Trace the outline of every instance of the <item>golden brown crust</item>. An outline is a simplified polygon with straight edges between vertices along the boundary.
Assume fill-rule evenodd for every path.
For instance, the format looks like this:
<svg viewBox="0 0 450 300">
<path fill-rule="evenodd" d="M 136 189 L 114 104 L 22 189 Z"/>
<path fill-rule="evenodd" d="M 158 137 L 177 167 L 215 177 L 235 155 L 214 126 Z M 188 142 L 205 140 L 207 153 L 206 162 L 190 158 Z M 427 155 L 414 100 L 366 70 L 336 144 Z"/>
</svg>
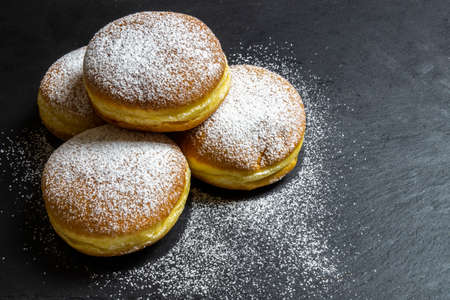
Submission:
<svg viewBox="0 0 450 300">
<path fill-rule="evenodd" d="M 41 120 L 45 127 L 55 136 L 62 140 L 67 140 L 79 133 L 85 130 L 99 126 L 105 123 L 103 120 L 92 112 L 91 114 L 87 116 L 76 113 L 66 108 L 60 107 L 55 107 L 48 98 L 45 98 L 39 90 L 38 97 L 38 107 Z"/>
<path fill-rule="evenodd" d="M 210 177 L 197 174 L 192 174 L 197 178 L 205 182 L 222 188 L 234 190 L 246 190 L 248 191 L 274 183 L 280 180 L 290 172 L 295 167 L 297 162 L 297 158 L 296 158 L 285 167 L 275 173 L 256 181 L 248 182 L 235 183 L 220 181 L 214 180 Z"/>
<path fill-rule="evenodd" d="M 98 115 L 108 122 L 124 128 L 147 131 L 160 132 L 167 132 L 184 131 L 192 128 L 200 124 L 205 120 L 219 107 L 229 90 L 231 81 L 230 77 L 230 73 L 227 66 L 225 73 L 218 86 L 199 103 L 182 108 L 160 111 L 160 112 L 144 109 L 133 109 L 119 103 L 115 103 L 92 94 L 87 86 L 87 90 L 92 100 L 92 104 Z"/>
<path fill-rule="evenodd" d="M 121 18 L 105 26 L 93 37 L 88 46 L 84 63 L 84 80 L 91 93 L 109 101 L 132 108 L 139 108 L 153 110 L 176 108 L 196 103 L 213 90 L 217 86 L 224 74 L 227 63 L 219 41 L 207 26 L 198 19 L 184 14 L 168 12 L 141 12 Z M 122 48 L 115 47 L 119 42 L 123 44 Z"/>
<path fill-rule="evenodd" d="M 39 94 L 46 103 L 54 110 L 66 111 L 76 115 L 87 120 L 92 120 L 95 116 L 88 95 L 85 90 L 83 82 L 83 60 L 86 47 L 82 47 L 64 55 L 51 65 L 42 79 L 39 89 Z"/>
<path fill-rule="evenodd" d="M 132 132 L 107 125 L 82 132 L 64 144 L 53 153 L 44 169 L 42 179 L 42 193 L 47 209 L 58 224 L 75 233 L 87 236 L 114 236 L 130 234 L 147 229 L 167 217 L 185 189 L 187 163 L 179 148 L 168 137 L 158 134 Z"/>
<path fill-rule="evenodd" d="M 157 125 L 140 125 L 132 124 L 122 121 L 111 118 L 106 115 L 100 110 L 99 110 L 94 107 L 97 115 L 102 119 L 107 122 L 123 128 L 134 130 L 148 131 L 155 132 L 159 132 L 163 133 L 166 132 L 170 132 L 185 131 L 193 128 L 199 125 L 207 119 L 219 106 L 214 106 L 210 113 L 201 115 L 197 118 L 191 120 L 185 121 L 169 122 L 161 123 Z M 219 104 L 222 102 L 221 100 Z"/>
<path fill-rule="evenodd" d="M 62 139 L 65 140 L 87 129 L 95 127 L 104 123 L 95 113 L 83 83 L 83 59 L 86 47 L 82 47 L 67 54 L 60 58 L 48 69 L 41 82 L 38 93 L 38 102 L 39 112 L 43 123 L 53 134 Z"/>
<path fill-rule="evenodd" d="M 100 229 L 100 227 L 106 227 L 111 223 L 112 219 L 117 217 L 117 215 L 111 215 L 100 223 L 96 220 L 91 218 L 79 209 L 70 214 L 76 213 L 78 219 L 67 219 L 68 211 L 75 208 L 68 203 L 55 205 L 52 201 L 47 192 L 49 185 L 56 184 L 69 184 L 66 182 L 61 182 L 51 177 L 42 181 L 42 185 L 43 197 L 47 211 L 51 211 L 54 219 L 72 232 L 83 235 L 88 235 L 95 236 L 99 235 L 104 236 L 112 236 L 126 234 L 130 234 L 147 229 L 156 223 L 166 218 L 179 198 L 183 190 L 186 183 L 184 179 L 178 181 L 168 195 L 164 202 L 155 214 L 151 219 L 143 215 L 136 215 L 132 226 L 127 225 L 127 229 L 124 228 L 123 221 L 117 223 L 119 227 L 113 230 L 107 231 Z M 75 191 L 73 192 L 78 202 L 82 204 L 91 202 L 93 199 L 89 197 L 90 187 L 85 187 L 85 190 Z M 128 199 L 133 199 L 131 194 Z M 48 171 L 44 171 L 44 177 Z M 83 181 L 77 183 L 83 185 Z M 98 205 L 102 205 L 100 202 Z"/>
<path fill-rule="evenodd" d="M 189 193 L 190 185 L 190 171 L 187 167 L 185 174 L 185 188 L 182 194 L 168 216 L 152 226 L 144 230 L 138 231 L 128 234 L 117 236 L 88 236 L 74 232 L 56 220 L 53 215 L 51 210 L 47 210 L 49 220 L 57 234 L 71 246 L 77 250 L 85 254 L 95 256 L 117 256 L 137 251 L 147 246 L 154 244 L 166 235 L 176 223 L 183 210 Z"/>
<path fill-rule="evenodd" d="M 245 65 L 230 66 L 232 77 L 232 85 L 228 94 L 223 103 L 213 115 L 199 126 L 189 131 L 177 135 L 176 140 L 186 157 L 221 170 L 230 171 L 238 171 L 244 174 L 251 174 L 272 166 L 286 159 L 302 141 L 306 126 L 306 118 L 302 101 L 296 89 L 284 78 L 263 68 Z"/>
<path fill-rule="evenodd" d="M 41 120 L 44 125 L 51 134 L 64 141 L 69 139 L 74 135 L 72 134 L 58 128 L 58 126 L 54 126 L 54 123 L 51 122 L 45 115 L 45 114 L 39 106 L 39 112 Z"/>
</svg>

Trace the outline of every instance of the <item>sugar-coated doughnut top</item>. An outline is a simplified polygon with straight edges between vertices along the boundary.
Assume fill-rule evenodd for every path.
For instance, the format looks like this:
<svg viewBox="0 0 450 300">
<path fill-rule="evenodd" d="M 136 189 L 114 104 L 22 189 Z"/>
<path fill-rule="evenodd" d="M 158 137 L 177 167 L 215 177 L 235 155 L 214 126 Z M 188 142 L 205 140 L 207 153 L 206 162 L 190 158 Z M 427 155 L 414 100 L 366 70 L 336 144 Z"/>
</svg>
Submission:
<svg viewBox="0 0 450 300">
<path fill-rule="evenodd" d="M 187 155 L 193 155 L 196 159 L 221 168 L 237 169 L 245 171 L 259 170 L 272 165 L 284 159 L 294 150 L 301 140 L 304 134 L 306 123 L 304 107 L 300 96 L 294 87 L 286 80 L 280 76 L 263 68 L 246 65 L 236 65 L 230 67 L 232 80 L 230 90 L 223 103 L 213 115 L 199 126 L 189 131 L 182 139 L 181 144 Z"/>
<path fill-rule="evenodd" d="M 67 111 L 66 110 L 84 117 L 94 117 L 94 111 L 91 104 L 83 83 L 83 59 L 86 51 L 86 47 L 82 47 L 63 56 L 54 63 L 48 70 L 41 81 L 40 92 L 49 105 L 56 109 Z"/>
<path fill-rule="evenodd" d="M 173 108 L 194 103 L 205 96 L 216 87 L 223 75 L 226 64 L 226 59 L 218 40 L 209 28 L 201 21 L 193 17 L 183 14 L 168 12 L 140 12 L 119 19 L 110 23 L 97 32 L 88 45 L 84 62 L 84 68 L 85 78 L 89 88 L 96 93 L 120 103 L 155 109 Z"/>
<path fill-rule="evenodd" d="M 131 233 L 147 228 L 167 217 L 182 194 L 186 181 L 187 162 L 180 150 L 172 140 L 162 134 L 135 132 L 117 128 L 111 125 L 104 125 L 81 133 L 60 146 L 50 157 L 44 169 L 42 181 L 43 195 L 50 213 L 60 223 L 76 232 L 95 235 L 113 235 Z"/>
</svg>

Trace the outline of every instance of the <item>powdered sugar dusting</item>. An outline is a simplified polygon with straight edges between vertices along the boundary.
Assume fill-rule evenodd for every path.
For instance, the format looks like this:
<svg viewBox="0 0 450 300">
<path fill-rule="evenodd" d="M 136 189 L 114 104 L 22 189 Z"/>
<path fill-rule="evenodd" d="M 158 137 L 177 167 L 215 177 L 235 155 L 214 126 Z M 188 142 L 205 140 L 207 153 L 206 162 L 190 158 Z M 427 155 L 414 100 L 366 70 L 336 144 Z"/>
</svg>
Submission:
<svg viewBox="0 0 450 300">
<path fill-rule="evenodd" d="M 54 150 L 54 146 L 51 144 L 46 135 L 48 131 L 43 127 L 36 129 L 10 130 L 2 130 L 0 133 L 0 163 L 2 180 L 9 181 L 7 198 L 14 200 L 9 203 L 7 210 L 0 210 L 0 215 L 6 215 L 13 219 L 25 219 L 16 226 L 22 235 L 27 237 L 22 246 L 21 250 L 32 254 L 30 261 L 36 261 L 45 253 L 50 253 L 54 257 L 61 257 L 61 251 L 55 242 L 57 240 L 56 235 L 51 228 L 44 207 L 40 191 L 40 181 L 43 168 L 48 158 Z M 18 265 L 24 262 L 18 262 Z"/>
<path fill-rule="evenodd" d="M 186 161 L 178 147 L 168 138 L 161 134 L 134 132 L 106 125 L 83 132 L 66 142 L 53 153 L 46 165 L 43 175 L 43 191 L 53 213 L 65 222 L 84 231 L 99 234 L 124 233 L 131 232 L 153 225 L 169 214 L 172 208 L 181 195 L 185 180 Z"/>
<path fill-rule="evenodd" d="M 205 189 L 205 185 L 193 186 L 188 206 L 189 216 L 181 236 L 175 245 L 161 257 L 132 270 L 92 274 L 95 286 L 109 290 L 113 287 L 119 295 L 130 295 L 131 291 L 141 295 L 156 295 L 172 298 L 194 298 L 199 297 L 233 299 L 286 298 L 297 299 L 305 296 L 318 297 L 326 295 L 343 278 L 339 266 L 339 249 L 329 246 L 328 237 L 335 230 L 329 227 L 329 221 L 334 213 L 328 201 L 335 191 L 338 177 L 325 164 L 330 149 L 338 146 L 337 129 L 329 113 L 330 99 L 326 97 L 324 88 L 318 78 L 302 72 L 288 45 L 282 47 L 271 42 L 267 45 L 255 45 L 248 48 L 239 48 L 229 56 L 232 63 L 256 64 L 277 72 L 289 80 L 300 91 L 307 110 L 307 132 L 299 166 L 279 184 L 251 193 L 240 192 L 236 193 L 213 189 Z M 288 51 L 288 56 L 282 56 L 278 51 Z M 331 139 L 336 144 L 328 144 Z"/>
<path fill-rule="evenodd" d="M 51 106 L 55 109 L 64 110 L 68 110 L 83 117 L 94 119 L 94 112 L 89 98 L 83 84 L 83 59 L 86 51 L 86 47 L 82 47 L 65 55 L 56 61 L 49 69 L 42 79 L 40 87 L 40 91 Z"/>
<path fill-rule="evenodd" d="M 115 100 L 130 103 L 135 103 L 153 108 L 165 108 L 188 104 L 198 100 L 217 85 L 222 76 L 226 61 L 219 42 L 209 28 L 200 21 L 187 15 L 165 12 L 141 12 L 121 18 L 107 25 L 98 32 L 89 43 L 84 63 L 85 75 L 91 85 L 110 96 Z"/>
<path fill-rule="evenodd" d="M 66 285 L 71 296 L 82 297 L 121 299 L 135 298 L 140 299 L 154 298 L 187 299 L 207 298 L 224 299 L 278 299 L 329 298 L 335 286 L 339 285 L 345 271 L 340 260 L 342 251 L 331 243 L 340 225 L 332 222 L 336 217 L 336 204 L 332 200 L 339 198 L 337 185 L 344 184 L 334 169 L 335 155 L 341 150 L 342 134 L 335 117 L 330 114 L 335 104 L 328 94 L 324 81 L 304 69 L 296 59 L 291 44 L 282 45 L 271 41 L 264 43 L 230 50 L 229 61 L 234 64 L 252 64 L 262 66 L 278 73 L 290 81 L 299 91 L 304 103 L 307 116 L 307 128 L 304 145 L 297 167 L 279 183 L 253 192 L 229 192 L 194 181 L 186 208 L 172 231 L 158 243 L 132 255 L 105 260 L 79 255 L 58 238 L 50 227 L 39 193 L 39 181 L 43 163 L 37 152 L 48 154 L 51 148 L 43 136 L 44 130 L 32 134 L 38 138 L 25 137 L 2 146 L 5 152 L 1 155 L 3 164 L 21 170 L 26 170 L 27 175 L 13 174 L 18 180 L 12 183 L 12 190 L 16 191 L 27 185 L 30 189 L 25 196 L 25 220 L 24 229 L 28 234 L 22 249 L 27 253 L 27 262 L 41 272 L 35 276 L 42 279 L 42 283 L 62 284 L 61 280 L 54 279 L 63 275 L 77 283 L 77 289 L 71 284 Z M 19 214 L 23 213 L 16 207 L 13 211 Z M 11 263 L 11 258 L 6 256 L 6 261 Z M 58 297 L 62 295 L 48 295 Z"/>
<path fill-rule="evenodd" d="M 211 117 L 199 126 L 191 130 L 185 137 L 192 144 L 192 149 L 198 153 L 203 159 L 208 159 L 217 165 L 246 170 L 253 170 L 270 166 L 284 159 L 293 151 L 300 141 L 304 133 L 305 127 L 305 115 L 302 101 L 296 90 L 283 78 L 262 68 L 246 65 L 231 66 L 232 84 L 229 92 L 223 103 Z"/>
</svg>

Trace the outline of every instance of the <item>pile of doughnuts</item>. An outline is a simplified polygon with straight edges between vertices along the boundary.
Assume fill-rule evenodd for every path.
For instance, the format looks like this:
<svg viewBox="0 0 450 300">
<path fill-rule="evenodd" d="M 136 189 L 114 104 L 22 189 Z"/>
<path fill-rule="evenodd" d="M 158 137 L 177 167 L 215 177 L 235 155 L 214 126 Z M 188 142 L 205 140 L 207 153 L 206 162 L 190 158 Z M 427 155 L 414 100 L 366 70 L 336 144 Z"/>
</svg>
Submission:
<svg viewBox="0 0 450 300">
<path fill-rule="evenodd" d="M 81 252 L 92 256 L 114 256 L 134 252 L 158 241 L 174 226 L 183 210 L 189 193 L 191 172 L 197 178 L 210 184 L 227 189 L 250 190 L 277 182 L 295 167 L 305 133 L 306 119 L 302 100 L 296 89 L 284 78 L 264 68 L 248 65 L 229 66 L 219 41 L 210 29 L 197 18 L 175 12 L 139 12 L 111 22 L 98 31 L 86 46 L 64 55 L 51 66 L 42 79 L 38 94 L 38 108 L 43 123 L 51 133 L 66 142 L 54 151 L 45 166 L 42 177 L 42 193 L 49 219 L 57 234 L 71 246 Z M 163 133 L 173 132 L 172 139 Z"/>
</svg>

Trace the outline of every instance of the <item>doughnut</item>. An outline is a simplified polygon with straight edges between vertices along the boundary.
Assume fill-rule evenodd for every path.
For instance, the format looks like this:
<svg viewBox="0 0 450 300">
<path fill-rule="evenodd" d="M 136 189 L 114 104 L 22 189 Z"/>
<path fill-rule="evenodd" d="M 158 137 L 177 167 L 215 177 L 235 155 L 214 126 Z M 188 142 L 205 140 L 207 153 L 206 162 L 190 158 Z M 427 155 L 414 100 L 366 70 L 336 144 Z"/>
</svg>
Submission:
<svg viewBox="0 0 450 300">
<path fill-rule="evenodd" d="M 137 251 L 160 240 L 174 225 L 183 211 L 190 187 L 190 171 L 187 161 L 178 146 L 168 136 L 158 133 L 135 132 L 109 125 L 104 125 L 83 132 L 67 141 L 54 151 L 44 167 L 42 178 L 42 193 L 50 223 L 58 235 L 72 247 L 83 253 L 94 256 L 115 256 Z"/>
<path fill-rule="evenodd" d="M 179 133 L 176 138 L 189 163 L 193 176 L 213 185 L 227 189 L 250 190 L 273 183 L 279 180 L 294 168 L 303 142 L 306 124 L 306 117 L 302 100 L 296 89 L 286 80 L 280 76 L 264 68 L 247 65 L 235 65 L 230 67 L 231 77 L 231 89 L 222 104 L 212 116 L 199 126 L 183 133 Z"/>
<path fill-rule="evenodd" d="M 67 54 L 56 61 L 48 70 L 42 79 L 38 93 L 38 100 L 37 100 L 40 116 L 43 123 L 51 133 L 61 139 L 66 140 L 79 133 L 87 129 L 95 127 L 104 123 L 95 113 L 84 87 L 83 80 L 83 59 L 86 51 L 86 47 L 82 47 Z"/>
<path fill-rule="evenodd" d="M 183 14 L 170 12 L 140 12 L 119 19 L 108 24 L 97 32 L 88 44 L 84 61 L 84 83 L 97 113 L 106 121 L 125 128 L 147 131 L 164 132 L 187 130 L 196 126 L 209 117 L 222 102 L 230 87 L 230 76 L 226 59 L 218 40 L 210 29 L 202 22 L 194 17 Z"/>
</svg>

